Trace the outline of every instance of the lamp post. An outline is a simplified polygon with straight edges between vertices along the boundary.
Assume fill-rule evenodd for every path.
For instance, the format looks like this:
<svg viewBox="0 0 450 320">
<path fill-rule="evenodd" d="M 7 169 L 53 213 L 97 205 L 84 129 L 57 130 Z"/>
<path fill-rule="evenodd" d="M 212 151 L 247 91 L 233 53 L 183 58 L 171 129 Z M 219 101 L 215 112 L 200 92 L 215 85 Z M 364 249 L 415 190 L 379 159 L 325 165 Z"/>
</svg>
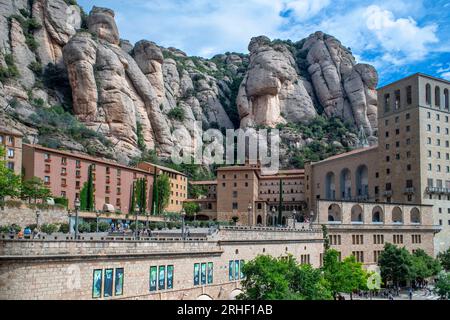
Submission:
<svg viewBox="0 0 450 320">
<path fill-rule="evenodd" d="M 180 213 L 182 220 L 182 239 L 185 240 L 185 219 L 186 213 L 184 208 L 183 207 Z"/>
<path fill-rule="evenodd" d="M 40 210 L 36 210 L 35 215 L 36 213 L 36 227 L 39 231 L 39 218 L 41 213 Z"/>
<path fill-rule="evenodd" d="M 310 214 L 309 220 L 310 224 L 310 228 L 312 228 L 314 213 L 311 209 Z"/>
<path fill-rule="evenodd" d="M 252 208 L 253 210 L 251 202 L 249 202 L 248 209 L 248 226 L 251 226 L 251 220 Z"/>
<path fill-rule="evenodd" d="M 273 205 L 271 212 L 272 210 L 272 226 L 275 227 L 275 220 L 276 210 L 274 206 Z"/>
<path fill-rule="evenodd" d="M 135 209 L 135 238 L 137 239 L 139 234 L 138 227 L 138 218 L 139 206 L 140 205 L 136 204 Z"/>
<path fill-rule="evenodd" d="M 98 234 L 99 230 L 99 218 L 101 214 L 99 210 L 96 210 L 96 231 Z"/>
<path fill-rule="evenodd" d="M 68 212 L 69 224 L 68 222 L 69 228 L 69 234 L 73 233 L 72 232 L 73 227 L 72 225 L 72 221 L 71 216 L 72 218 L 72 213 L 69 208 L 68 210 L 67 214 Z"/>
<path fill-rule="evenodd" d="M 75 239 L 78 239 L 78 212 L 81 204 L 79 199 L 77 197 L 74 202 L 75 212 Z"/>
<path fill-rule="evenodd" d="M 295 229 L 296 220 L 296 216 L 297 212 L 295 208 L 293 210 L 293 228 Z"/>
</svg>

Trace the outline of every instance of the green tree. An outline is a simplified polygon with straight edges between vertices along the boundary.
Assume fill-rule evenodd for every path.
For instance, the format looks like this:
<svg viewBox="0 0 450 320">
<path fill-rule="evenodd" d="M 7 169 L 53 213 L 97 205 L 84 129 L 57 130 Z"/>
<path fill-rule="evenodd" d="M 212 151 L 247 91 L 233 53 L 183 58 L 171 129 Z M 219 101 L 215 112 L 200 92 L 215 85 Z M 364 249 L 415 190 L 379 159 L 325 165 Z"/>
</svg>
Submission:
<svg viewBox="0 0 450 320">
<path fill-rule="evenodd" d="M 45 186 L 43 180 L 37 177 L 33 177 L 33 178 L 23 181 L 21 191 L 21 198 L 24 199 L 28 199 L 29 204 L 33 199 L 35 203 L 37 199 L 45 200 L 50 197 L 51 197 L 51 193 L 50 189 Z"/>
<path fill-rule="evenodd" d="M 93 168 L 91 164 L 88 169 L 88 180 L 83 185 L 83 187 L 80 193 L 80 209 L 84 211 L 93 211 L 95 210 L 94 205 L 95 198 L 94 197 L 93 174 Z"/>
<path fill-rule="evenodd" d="M 320 300 L 331 299 L 331 294 L 323 277 L 320 269 L 315 269 L 309 265 L 299 265 L 292 256 L 277 258 L 265 255 L 260 255 L 253 260 L 246 263 L 243 268 L 243 272 L 246 277 L 242 282 L 244 292 L 238 299 L 247 300 Z"/>
<path fill-rule="evenodd" d="M 324 278 L 320 269 L 314 269 L 310 264 L 304 264 L 306 265 L 301 265 L 294 270 L 292 281 L 291 285 L 292 285 L 294 292 L 298 293 L 303 300 L 329 300 L 333 298 L 331 291 L 329 290 L 329 286 L 328 282 Z"/>
<path fill-rule="evenodd" d="M 130 208 L 129 214 L 136 214 L 135 210 L 137 205 L 139 210 L 137 214 L 144 215 L 147 207 L 147 181 L 145 178 L 141 178 L 133 182 L 132 188 L 132 192 Z"/>
<path fill-rule="evenodd" d="M 193 216 L 198 213 L 199 213 L 201 209 L 200 208 L 199 204 L 194 202 L 184 202 L 183 205 L 183 207 L 185 211 L 187 216 Z"/>
<path fill-rule="evenodd" d="M 439 253 L 437 257 L 440 262 L 442 266 L 446 271 L 450 271 L 450 249 L 447 249 L 447 251 Z"/>
<path fill-rule="evenodd" d="M 422 249 L 418 249 L 412 254 L 413 271 L 415 279 L 419 281 L 422 281 L 430 277 L 437 275 L 441 270 L 441 266 L 438 260 L 431 257 Z"/>
<path fill-rule="evenodd" d="M 441 272 L 438 277 L 435 284 L 434 292 L 439 295 L 442 299 L 450 299 L 450 273 L 446 272 Z"/>
<path fill-rule="evenodd" d="M 368 275 L 362 267 L 362 264 L 357 262 L 354 256 L 350 256 L 341 261 L 339 257 L 339 252 L 333 249 L 325 251 L 324 258 L 324 265 L 322 269 L 323 271 L 324 277 L 327 282 L 334 299 L 336 299 L 339 293 L 351 293 L 356 290 L 361 289 L 366 289 L 367 279 Z"/>
<path fill-rule="evenodd" d="M 21 177 L 15 174 L 13 170 L 7 168 L 6 164 L 7 163 L 3 160 L 5 156 L 5 152 L 4 148 L 0 146 L 0 200 L 2 207 L 6 196 L 7 197 L 16 197 L 20 196 L 21 182 Z"/>
<path fill-rule="evenodd" d="M 165 174 L 160 174 L 162 175 L 157 176 L 156 180 L 154 184 L 154 209 L 156 210 L 156 214 L 162 214 L 167 206 L 168 206 L 171 192 L 171 188 L 169 176 Z"/>
<path fill-rule="evenodd" d="M 398 287 L 402 281 L 409 281 L 414 279 L 415 275 L 412 258 L 412 255 L 404 248 L 399 248 L 394 245 L 387 243 L 384 248 L 379 258 L 378 265 L 380 267 L 381 275 L 384 283 L 391 282 Z"/>
<path fill-rule="evenodd" d="M 253 260 L 245 263 L 243 270 L 246 277 L 242 282 L 244 293 L 238 298 L 245 300 L 273 300 L 298 299 L 289 287 L 290 285 L 289 281 L 293 276 L 293 272 L 296 267 L 294 260 L 292 258 L 284 259 L 279 259 L 264 255 L 265 256 L 260 255 Z"/>
</svg>

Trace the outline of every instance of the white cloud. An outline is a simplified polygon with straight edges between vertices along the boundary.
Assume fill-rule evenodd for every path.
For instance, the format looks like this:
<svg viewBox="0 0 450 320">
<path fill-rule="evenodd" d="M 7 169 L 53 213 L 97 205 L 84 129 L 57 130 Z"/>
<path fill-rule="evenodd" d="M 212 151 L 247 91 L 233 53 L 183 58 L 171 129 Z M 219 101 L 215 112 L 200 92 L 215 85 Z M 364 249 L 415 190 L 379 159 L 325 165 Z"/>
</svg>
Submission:
<svg viewBox="0 0 450 320">
<path fill-rule="evenodd" d="M 380 46 L 384 51 L 383 59 L 396 65 L 400 65 L 409 62 L 422 60 L 429 52 L 428 45 L 438 43 L 439 41 L 436 35 L 437 29 L 437 25 L 432 24 L 423 27 L 419 27 L 416 21 L 410 17 L 396 19 L 392 11 L 384 10 L 378 6 L 372 5 L 366 9 L 364 16 L 368 30 L 374 34 Z"/>
<path fill-rule="evenodd" d="M 295 0 L 293 1 L 285 1 L 285 6 L 287 10 L 292 10 L 295 16 L 302 21 L 307 20 L 313 17 L 330 4 L 330 0 Z"/>
</svg>

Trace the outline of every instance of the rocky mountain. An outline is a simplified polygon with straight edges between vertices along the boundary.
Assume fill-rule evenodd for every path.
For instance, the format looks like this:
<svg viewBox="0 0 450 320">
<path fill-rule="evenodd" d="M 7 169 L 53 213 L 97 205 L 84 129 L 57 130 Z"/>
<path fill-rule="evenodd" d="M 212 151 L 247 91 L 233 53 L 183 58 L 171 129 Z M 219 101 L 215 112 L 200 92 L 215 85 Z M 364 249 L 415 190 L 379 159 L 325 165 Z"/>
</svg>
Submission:
<svg viewBox="0 0 450 320">
<path fill-rule="evenodd" d="M 121 38 L 111 9 L 94 7 L 88 15 L 72 0 L 0 0 L 0 121 L 15 127 L 23 132 L 28 140 L 55 147 L 76 150 L 127 162 L 148 150 L 155 150 L 161 156 L 169 155 L 172 146 L 187 143 L 174 133 L 175 129 L 193 137 L 196 123 L 201 123 L 203 130 L 210 128 L 284 127 L 283 140 L 289 150 L 293 145 L 298 148 L 313 142 L 302 131 L 321 114 L 325 120 L 339 118 L 357 128 L 363 128 L 367 136 L 373 137 L 376 126 L 376 87 L 378 80 L 376 71 L 372 66 L 356 63 L 351 51 L 331 36 L 318 32 L 299 42 L 271 40 L 263 36 L 250 39 L 249 54 L 225 53 L 209 59 L 190 57 L 177 48 L 164 48 L 144 39 L 134 44 Z M 347 144 L 354 144 L 353 138 Z"/>
</svg>

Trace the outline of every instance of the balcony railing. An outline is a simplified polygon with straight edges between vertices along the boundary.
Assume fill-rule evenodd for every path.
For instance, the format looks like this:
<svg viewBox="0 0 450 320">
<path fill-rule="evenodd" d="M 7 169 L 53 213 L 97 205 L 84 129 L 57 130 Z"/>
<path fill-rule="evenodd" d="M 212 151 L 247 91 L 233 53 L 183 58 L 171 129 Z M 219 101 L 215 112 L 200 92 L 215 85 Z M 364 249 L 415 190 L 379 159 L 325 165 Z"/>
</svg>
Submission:
<svg viewBox="0 0 450 320">
<path fill-rule="evenodd" d="M 61 172 L 61 176 L 67 176 L 67 172 Z"/>
<path fill-rule="evenodd" d="M 385 190 L 383 193 L 383 195 L 388 197 L 393 195 L 393 191 L 391 190 Z"/>
<path fill-rule="evenodd" d="M 435 187 L 427 187 L 426 189 L 426 193 L 431 194 L 450 194 L 450 190 L 449 188 Z"/>
<path fill-rule="evenodd" d="M 46 158 L 45 161 L 46 162 L 50 163 L 51 162 L 51 158 Z"/>
<path fill-rule="evenodd" d="M 404 193 L 407 194 L 411 195 L 415 193 L 415 188 L 413 187 L 407 187 L 406 189 L 405 187 Z"/>
</svg>

